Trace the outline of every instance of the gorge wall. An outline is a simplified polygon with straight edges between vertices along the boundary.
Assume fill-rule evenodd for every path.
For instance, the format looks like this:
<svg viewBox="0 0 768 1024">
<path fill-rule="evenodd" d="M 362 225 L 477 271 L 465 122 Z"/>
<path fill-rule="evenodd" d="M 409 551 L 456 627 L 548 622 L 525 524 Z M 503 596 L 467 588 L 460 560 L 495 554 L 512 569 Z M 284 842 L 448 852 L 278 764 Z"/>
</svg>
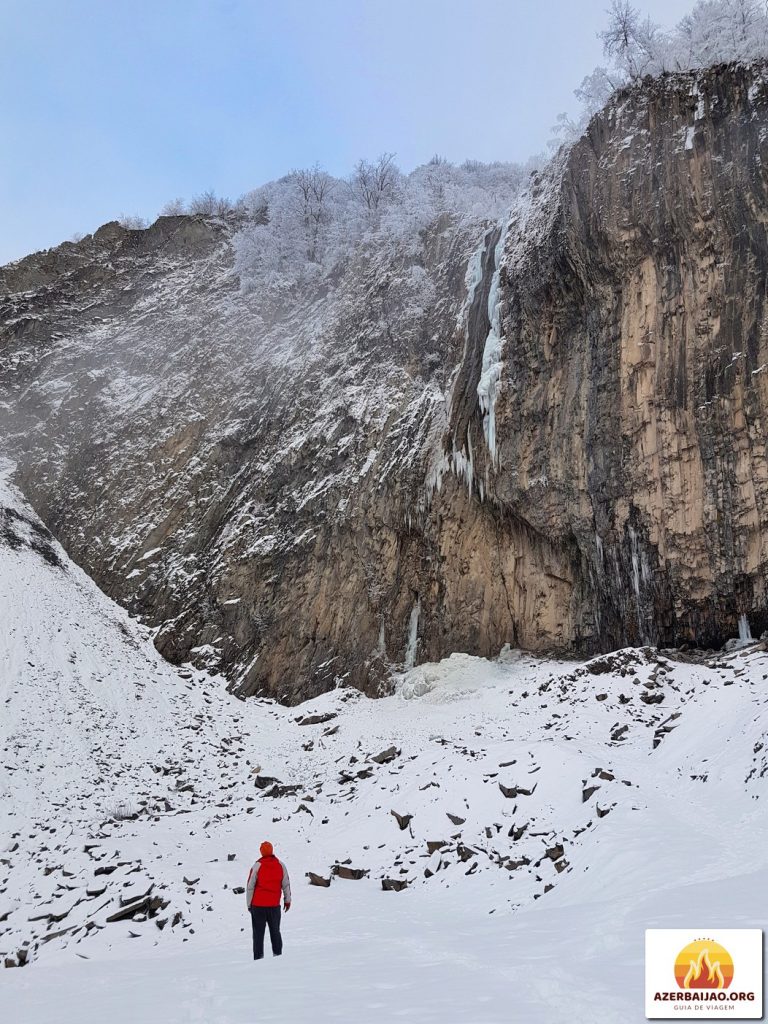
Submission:
<svg viewBox="0 0 768 1024">
<path fill-rule="evenodd" d="M 200 218 L 162 218 L 144 232 L 117 226 L 0 269 L 0 424 L 3 452 L 16 461 L 18 482 L 48 527 L 105 591 L 157 626 L 156 645 L 168 657 L 224 670 L 240 694 L 269 693 L 292 703 L 342 681 L 376 693 L 393 666 L 437 659 L 455 651 L 494 656 L 503 645 L 586 654 L 629 644 L 719 644 L 736 633 L 743 615 L 756 633 L 768 627 L 766 584 L 768 341 L 765 327 L 768 92 L 765 67 L 729 66 L 648 81 L 615 97 L 578 142 L 532 180 L 503 225 L 439 219 L 412 247 L 363 245 L 330 285 L 293 294 L 276 309 L 241 291 L 233 267 L 233 222 Z"/>
</svg>

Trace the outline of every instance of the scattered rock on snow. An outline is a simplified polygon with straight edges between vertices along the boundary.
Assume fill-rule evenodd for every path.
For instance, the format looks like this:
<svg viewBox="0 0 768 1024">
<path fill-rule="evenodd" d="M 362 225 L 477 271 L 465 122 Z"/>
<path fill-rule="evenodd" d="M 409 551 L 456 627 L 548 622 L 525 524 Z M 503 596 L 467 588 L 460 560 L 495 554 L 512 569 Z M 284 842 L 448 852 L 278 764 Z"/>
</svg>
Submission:
<svg viewBox="0 0 768 1024">
<path fill-rule="evenodd" d="M 369 871 L 365 869 L 351 868 L 344 865 L 335 864 L 332 869 L 332 873 L 343 879 L 354 880 L 359 880 L 368 875 Z"/>
<path fill-rule="evenodd" d="M 414 816 L 410 814 L 402 815 L 392 809 L 391 813 L 396 819 L 401 831 L 407 829 Z"/>
<path fill-rule="evenodd" d="M 370 759 L 379 764 L 385 764 L 390 762 L 400 755 L 400 750 L 394 746 L 392 746 L 374 756 Z"/>
<path fill-rule="evenodd" d="M 132 917 L 141 915 L 152 916 L 159 910 L 168 905 L 167 901 L 163 901 L 160 897 L 147 897 L 138 901 L 125 906 L 106 918 L 107 923 L 112 923 L 134 918 Z"/>
<path fill-rule="evenodd" d="M 310 886 L 311 885 L 322 887 L 330 887 L 331 883 L 331 878 L 326 878 L 313 872 L 307 872 L 305 877 L 308 877 Z"/>
<path fill-rule="evenodd" d="M 516 860 L 510 860 L 506 862 L 505 867 L 510 871 L 518 870 L 519 868 L 530 865 L 530 858 L 524 856 Z"/>
<path fill-rule="evenodd" d="M 536 788 L 535 784 L 532 789 L 527 789 L 515 786 L 513 787 L 507 787 L 500 783 L 499 784 L 499 789 L 506 798 L 511 799 L 521 796 L 528 796 L 532 795 Z"/>
<path fill-rule="evenodd" d="M 640 700 L 646 704 L 650 705 L 655 704 L 659 704 L 665 700 L 665 696 L 663 692 L 647 693 L 640 693 Z"/>
<path fill-rule="evenodd" d="M 265 796 L 271 798 L 280 798 L 286 796 L 292 796 L 296 794 L 301 787 L 298 785 L 279 785 L 275 784 L 270 790 L 265 793 Z"/>
<path fill-rule="evenodd" d="M 127 895 L 120 895 L 120 905 L 124 907 L 143 899 L 151 894 L 155 884 L 150 884 L 148 888 L 144 891 L 139 893 L 130 893 Z"/>
<path fill-rule="evenodd" d="M 382 890 L 387 891 L 400 891 L 408 887 L 409 882 L 405 879 L 400 879 L 382 878 Z"/>
<path fill-rule="evenodd" d="M 273 777 L 257 775 L 254 779 L 254 781 L 256 788 L 263 790 L 275 784 L 280 784 L 280 780 Z"/>
<path fill-rule="evenodd" d="M 318 724 L 322 724 L 337 717 L 337 712 L 326 712 L 328 713 L 312 715 L 301 718 L 295 720 L 298 725 L 302 726 L 306 726 Z"/>
</svg>

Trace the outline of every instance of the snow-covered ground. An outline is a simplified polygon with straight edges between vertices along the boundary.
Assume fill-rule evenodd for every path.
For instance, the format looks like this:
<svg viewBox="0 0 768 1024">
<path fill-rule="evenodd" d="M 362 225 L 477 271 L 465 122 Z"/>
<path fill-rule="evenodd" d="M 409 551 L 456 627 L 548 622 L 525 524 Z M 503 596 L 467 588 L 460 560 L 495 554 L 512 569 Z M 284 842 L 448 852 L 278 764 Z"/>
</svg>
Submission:
<svg viewBox="0 0 768 1024">
<path fill-rule="evenodd" d="M 494 663 L 462 655 L 407 671 L 393 696 L 377 701 L 341 689 L 292 710 L 265 700 L 237 701 L 218 680 L 162 662 L 145 631 L 107 599 L 47 535 L 18 493 L 0 481 L 0 742 L 0 952 L 7 963 L 28 963 L 0 975 L 0 1020 L 26 1022 L 323 1022 L 632 1022 L 643 1018 L 643 944 L 645 927 L 761 927 L 768 888 L 768 818 L 766 814 L 768 658 L 761 643 L 703 660 L 648 649 L 624 651 L 583 664 L 535 659 L 507 651 Z M 254 965 L 242 887 L 260 841 L 269 837 L 291 872 L 295 903 L 284 920 L 285 955 Z M 308 884 L 307 871 L 332 880 L 328 888 Z M 382 879 L 408 883 L 399 891 L 383 891 Z M 361 878 L 344 878 L 345 867 L 365 872 Z"/>
</svg>

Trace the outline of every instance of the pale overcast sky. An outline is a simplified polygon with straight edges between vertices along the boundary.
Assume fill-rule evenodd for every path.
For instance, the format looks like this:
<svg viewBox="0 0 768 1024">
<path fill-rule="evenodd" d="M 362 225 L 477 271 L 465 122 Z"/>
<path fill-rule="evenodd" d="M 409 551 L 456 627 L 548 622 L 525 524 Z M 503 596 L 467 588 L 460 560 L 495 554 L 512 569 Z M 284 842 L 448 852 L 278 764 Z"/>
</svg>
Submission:
<svg viewBox="0 0 768 1024">
<path fill-rule="evenodd" d="M 605 23 L 606 0 L 181 0 L 0 0 L 0 225 L 0 263 L 93 229 L 123 212 L 153 218 L 167 198 L 190 196 L 208 188 L 233 198 L 296 167 L 319 162 L 333 174 L 346 174 L 358 158 L 392 150 L 405 171 L 439 153 L 451 159 L 522 160 L 545 147 L 558 112 L 576 110 L 573 90 L 602 57 L 596 33 Z M 692 6 L 692 0 L 638 0 L 638 7 L 670 27 Z"/>
</svg>

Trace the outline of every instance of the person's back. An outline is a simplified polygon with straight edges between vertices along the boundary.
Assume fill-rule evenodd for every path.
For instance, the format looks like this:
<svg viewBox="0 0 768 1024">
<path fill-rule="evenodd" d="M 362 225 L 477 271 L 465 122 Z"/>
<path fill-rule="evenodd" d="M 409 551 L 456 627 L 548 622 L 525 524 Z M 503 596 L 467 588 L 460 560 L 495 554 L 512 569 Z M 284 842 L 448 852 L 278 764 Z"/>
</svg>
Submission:
<svg viewBox="0 0 768 1024">
<path fill-rule="evenodd" d="M 246 902 L 252 920 L 253 936 L 253 951 L 254 959 L 262 959 L 264 954 L 263 944 L 265 928 L 269 927 L 273 955 L 277 956 L 282 954 L 282 938 L 280 932 L 280 901 L 282 895 L 286 912 L 290 909 L 291 897 L 289 877 L 286 867 L 274 854 L 272 844 L 266 841 L 261 844 L 260 851 L 261 856 L 251 868 L 246 888 Z"/>
</svg>

